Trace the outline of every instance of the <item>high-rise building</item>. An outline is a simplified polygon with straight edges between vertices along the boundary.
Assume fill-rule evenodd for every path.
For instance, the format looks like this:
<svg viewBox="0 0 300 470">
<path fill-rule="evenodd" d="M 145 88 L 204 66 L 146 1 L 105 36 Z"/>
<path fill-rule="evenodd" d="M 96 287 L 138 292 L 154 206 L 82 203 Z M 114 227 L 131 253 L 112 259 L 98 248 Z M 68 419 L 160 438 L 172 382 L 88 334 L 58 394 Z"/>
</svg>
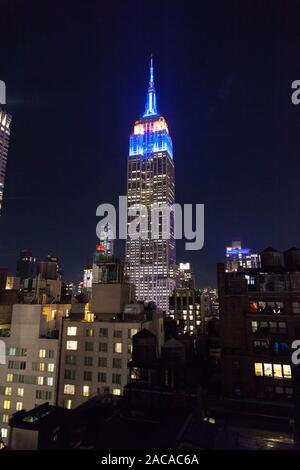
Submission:
<svg viewBox="0 0 300 470">
<path fill-rule="evenodd" d="M 169 300 L 169 317 L 175 320 L 176 324 L 176 328 L 179 334 L 186 334 L 193 335 L 200 331 L 202 319 L 201 304 L 201 296 L 199 291 L 192 287 L 180 287 L 174 290 Z"/>
<path fill-rule="evenodd" d="M 155 301 L 157 305 L 165 311 L 168 311 L 169 296 L 175 287 L 176 260 L 174 233 L 174 218 L 172 212 L 170 216 L 170 224 L 164 224 L 160 216 L 159 233 L 157 238 L 151 237 L 151 219 L 149 215 L 153 206 L 161 203 L 168 207 L 172 206 L 175 201 L 175 179 L 172 142 L 166 121 L 158 112 L 156 102 L 156 94 L 154 85 L 153 62 L 151 57 L 150 78 L 145 111 L 141 118 L 135 122 L 134 129 L 130 136 L 128 164 L 128 184 L 127 188 L 128 206 L 143 204 L 148 210 L 148 222 L 140 230 L 140 239 L 134 240 L 128 237 L 126 244 L 126 272 L 131 283 L 135 284 L 136 288 L 137 299 Z M 128 222 L 132 221 L 132 217 L 128 216 Z"/>
<path fill-rule="evenodd" d="M 288 250 L 284 254 L 269 247 L 261 253 L 261 268 L 248 268 L 235 272 L 226 272 L 224 264 L 218 265 L 218 288 L 220 307 L 220 326 L 222 357 L 223 394 L 226 398 L 243 400 L 243 409 L 247 405 L 257 407 L 262 406 L 265 414 L 272 403 L 274 414 L 279 414 L 280 407 L 282 416 L 293 414 L 294 395 L 297 402 L 295 389 L 297 377 L 293 370 L 291 345 L 294 340 L 300 338 L 300 250 L 295 248 Z"/>
<path fill-rule="evenodd" d="M 44 260 L 37 263 L 37 274 L 38 276 L 39 274 L 42 279 L 47 279 L 56 280 L 60 278 L 60 274 L 61 274 L 59 270 L 58 259 L 55 255 L 51 254 L 49 254 Z"/>
<path fill-rule="evenodd" d="M 10 129 L 11 119 L 11 115 L 7 113 L 5 109 L 0 106 L 0 216 L 1 214 L 5 178 L 7 159 L 9 145 Z"/>
<path fill-rule="evenodd" d="M 16 276 L 20 278 L 21 282 L 25 279 L 29 279 L 34 277 L 35 273 L 35 268 L 36 260 L 35 258 L 30 251 L 26 250 L 22 250 L 19 256 L 17 263 L 16 272 Z"/>
<path fill-rule="evenodd" d="M 114 255 L 110 254 L 106 254 L 101 251 L 97 251 L 97 247 L 94 256 L 92 276 L 92 283 L 122 282 L 124 279 L 124 263 Z"/>
<path fill-rule="evenodd" d="M 51 404 L 55 404 L 58 388 L 59 358 L 61 345 L 59 338 L 63 319 L 69 312 L 71 305 L 67 304 L 32 305 L 14 304 L 9 324 L 7 318 L 7 313 L 0 311 L 0 332 L 4 328 L 7 333 L 1 336 L 1 344 L 5 344 L 6 353 L 5 360 L 0 363 L 0 437 L 7 443 L 9 430 L 8 425 L 9 420 L 15 412 L 25 409 L 30 409 L 47 401 Z"/>
<path fill-rule="evenodd" d="M 190 289 L 195 288 L 195 281 L 194 274 L 192 270 L 191 265 L 189 262 L 184 262 L 186 263 L 181 262 L 180 264 L 179 262 L 178 277 L 178 287 L 184 288 L 185 287 L 192 288 Z"/>
<path fill-rule="evenodd" d="M 219 314 L 219 306 L 217 289 L 209 287 L 204 287 L 206 288 L 201 289 L 201 309 L 206 317 L 211 317 L 218 316 Z"/>
<path fill-rule="evenodd" d="M 260 265 L 260 258 L 258 254 L 252 253 L 250 248 L 242 248 L 241 241 L 237 239 L 232 240 L 232 245 L 226 248 L 226 271 L 229 272 L 237 271 L 240 268 L 258 268 Z"/>
</svg>

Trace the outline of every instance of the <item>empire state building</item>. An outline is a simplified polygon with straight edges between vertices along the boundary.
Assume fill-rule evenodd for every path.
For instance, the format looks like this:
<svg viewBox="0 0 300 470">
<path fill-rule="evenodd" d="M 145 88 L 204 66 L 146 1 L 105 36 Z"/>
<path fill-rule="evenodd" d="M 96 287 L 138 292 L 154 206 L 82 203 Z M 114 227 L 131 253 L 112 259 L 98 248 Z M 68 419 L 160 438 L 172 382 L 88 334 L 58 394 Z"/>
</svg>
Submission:
<svg viewBox="0 0 300 470">
<path fill-rule="evenodd" d="M 129 141 L 128 172 L 128 183 L 127 188 L 128 206 L 143 204 L 148 210 L 148 215 L 154 205 L 162 204 L 170 208 L 175 203 L 175 179 L 172 141 L 166 121 L 158 112 L 154 80 L 153 60 L 151 56 L 149 88 L 147 94 L 145 111 L 141 118 L 135 122 Z M 136 295 L 138 300 L 154 301 L 163 311 L 168 311 L 169 301 L 169 296 L 175 287 L 176 261 L 174 230 L 174 219 L 173 212 L 171 212 L 170 223 L 166 225 L 161 213 L 159 217 L 159 236 L 151 239 L 151 216 L 147 220 L 146 236 L 135 240 L 127 237 L 126 246 L 126 267 L 127 277 L 136 287 Z M 127 222 L 131 221 L 130 215 Z"/>
</svg>

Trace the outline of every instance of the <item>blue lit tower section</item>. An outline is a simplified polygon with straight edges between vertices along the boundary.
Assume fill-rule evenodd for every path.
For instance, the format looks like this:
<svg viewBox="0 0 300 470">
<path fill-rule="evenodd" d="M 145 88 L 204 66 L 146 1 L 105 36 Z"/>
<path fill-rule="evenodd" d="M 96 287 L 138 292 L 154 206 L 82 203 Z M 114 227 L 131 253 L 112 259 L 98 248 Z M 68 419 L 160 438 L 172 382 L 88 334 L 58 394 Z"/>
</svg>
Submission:
<svg viewBox="0 0 300 470">
<path fill-rule="evenodd" d="M 0 107 L 0 216 L 1 212 L 3 197 L 5 178 L 7 159 L 9 145 L 11 117 L 4 109 Z"/>
<path fill-rule="evenodd" d="M 143 204 L 148 208 L 148 215 L 153 204 L 161 203 L 171 206 L 175 201 L 175 180 L 172 142 L 166 121 L 158 112 L 154 82 L 153 61 L 151 57 L 149 85 L 147 95 L 145 111 L 141 118 L 135 122 L 129 141 L 128 174 L 128 184 L 127 189 L 128 205 Z M 176 256 L 175 251 L 174 228 L 173 214 L 171 214 L 169 238 L 161 236 L 155 240 L 151 240 L 151 221 L 149 216 L 147 235 L 146 239 L 132 240 L 128 238 L 126 242 L 126 273 L 128 278 L 136 287 L 137 300 L 147 300 L 155 301 L 158 306 L 164 310 L 168 311 L 169 295 L 175 287 Z M 160 236 L 164 229 L 161 223 L 160 230 Z"/>
</svg>

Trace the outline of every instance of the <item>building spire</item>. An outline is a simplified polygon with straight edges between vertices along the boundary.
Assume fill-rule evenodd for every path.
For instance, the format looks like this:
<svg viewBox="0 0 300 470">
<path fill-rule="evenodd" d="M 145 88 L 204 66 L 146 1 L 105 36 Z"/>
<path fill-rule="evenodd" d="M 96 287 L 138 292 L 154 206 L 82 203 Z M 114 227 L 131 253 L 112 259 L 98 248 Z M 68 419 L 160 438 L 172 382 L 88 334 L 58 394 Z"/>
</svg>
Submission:
<svg viewBox="0 0 300 470">
<path fill-rule="evenodd" d="M 146 104 L 145 112 L 142 117 L 146 117 L 158 114 L 156 104 L 156 94 L 154 84 L 154 75 L 153 60 L 153 56 L 151 53 L 150 62 L 150 75 L 149 88 L 148 88 Z"/>
</svg>

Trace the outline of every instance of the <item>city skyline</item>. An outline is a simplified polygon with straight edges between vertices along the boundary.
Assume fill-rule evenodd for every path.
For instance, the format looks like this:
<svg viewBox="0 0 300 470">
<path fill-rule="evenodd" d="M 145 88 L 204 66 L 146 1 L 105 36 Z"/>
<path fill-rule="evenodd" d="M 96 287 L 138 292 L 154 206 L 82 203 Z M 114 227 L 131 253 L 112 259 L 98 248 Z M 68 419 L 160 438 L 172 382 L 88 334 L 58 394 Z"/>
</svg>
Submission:
<svg viewBox="0 0 300 470">
<path fill-rule="evenodd" d="M 299 35 L 300 3 L 296 0 L 218 0 L 214 2 L 171 0 L 114 0 L 105 3 L 94 0 L 26 0 L 2 0 L 0 10 L 0 335 L 0 452 L 12 463 L 17 451 L 54 451 L 84 450 L 85 462 L 121 464 L 132 468 L 141 464 L 189 464 L 202 462 L 203 451 L 279 450 L 286 451 L 300 450 L 300 297 L 299 138 L 300 88 Z"/>
<path fill-rule="evenodd" d="M 143 104 L 148 54 L 153 53 L 158 70 L 159 100 L 163 105 L 176 151 L 177 180 L 176 185 L 177 202 L 206 203 L 204 249 L 194 254 L 185 252 L 181 243 L 177 243 L 177 259 L 192 263 L 199 286 L 216 285 L 215 263 L 224 259 L 224 248 L 236 234 L 257 253 L 269 245 L 279 249 L 299 245 L 300 222 L 297 217 L 297 179 L 298 153 L 297 130 L 299 109 L 291 103 L 290 88 L 298 70 L 294 60 L 296 48 L 293 38 L 297 31 L 291 5 L 283 12 L 278 4 L 271 10 L 272 23 L 263 23 L 262 15 L 268 9 L 262 5 L 250 16 L 238 7 L 220 5 L 218 14 L 206 4 L 200 14 L 192 8 L 188 12 L 179 4 L 175 12 L 170 2 L 164 2 L 161 9 L 147 11 L 151 32 L 127 30 L 122 18 L 129 19 L 134 11 L 141 25 L 146 10 L 132 2 L 116 11 L 107 5 L 100 11 L 96 5 L 71 11 L 66 24 L 59 19 L 53 24 L 56 7 L 45 16 L 45 20 L 34 31 L 26 27 L 26 15 L 15 18 L 19 34 L 10 34 L 12 21 L 5 12 L 1 19 L 1 29 L 11 37 L 10 47 L 3 50 L 0 73 L 7 86 L 7 107 L 13 118 L 4 203 L 0 224 L 0 263 L 13 273 L 20 249 L 29 249 L 38 259 L 53 251 L 59 257 L 67 280 L 76 280 L 81 276 L 81 267 L 91 260 L 95 242 L 96 208 L 99 203 L 116 201 L 117 195 L 126 193 L 127 137 L 138 110 Z M 249 42 L 248 35 L 253 25 L 264 31 Z M 232 31 L 228 30 L 222 17 L 232 14 Z M 113 27 L 105 26 L 104 15 L 114 18 Z M 86 39 L 76 33 L 78 18 Z M 123 257 L 124 246 L 116 242 L 116 252 Z M 32 20 L 39 18 L 40 11 L 38 7 L 33 10 Z M 274 39 L 274 25 L 284 32 Z M 56 32 L 52 42 L 48 34 L 54 26 Z M 79 43 L 86 54 L 77 55 Z M 282 191 L 286 181 L 290 192 Z M 71 42 L 68 38 L 70 28 L 73 33 Z M 111 44 L 110 53 L 106 49 L 107 41 Z M 208 44 L 207 37 L 215 39 Z"/>
</svg>

